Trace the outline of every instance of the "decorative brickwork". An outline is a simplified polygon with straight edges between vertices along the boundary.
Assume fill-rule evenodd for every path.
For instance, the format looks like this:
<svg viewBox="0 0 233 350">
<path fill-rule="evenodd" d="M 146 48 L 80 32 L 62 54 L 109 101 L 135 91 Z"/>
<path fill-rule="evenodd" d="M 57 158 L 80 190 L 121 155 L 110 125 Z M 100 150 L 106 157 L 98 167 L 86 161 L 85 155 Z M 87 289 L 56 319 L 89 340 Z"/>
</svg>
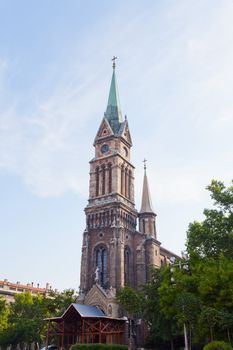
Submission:
<svg viewBox="0 0 233 350">
<path fill-rule="evenodd" d="M 108 316 L 121 317 L 122 313 L 115 299 L 115 291 L 127 285 L 137 288 L 149 280 L 151 267 L 159 268 L 163 264 L 168 263 L 171 256 L 178 256 L 161 247 L 161 243 L 157 240 L 156 225 L 156 215 L 152 208 L 145 165 L 145 170 L 141 209 L 139 214 L 136 210 L 134 200 L 134 167 L 131 161 L 131 152 L 132 142 L 127 119 L 122 122 L 117 89 L 115 83 L 115 72 L 113 72 L 109 101 L 114 105 L 108 105 L 106 114 L 101 123 L 94 141 L 95 155 L 90 162 L 90 175 L 88 204 L 85 209 L 86 221 L 86 228 L 83 234 L 80 293 L 79 302 L 100 307 Z M 139 230 L 137 230 L 137 220 L 139 224 Z"/>
</svg>

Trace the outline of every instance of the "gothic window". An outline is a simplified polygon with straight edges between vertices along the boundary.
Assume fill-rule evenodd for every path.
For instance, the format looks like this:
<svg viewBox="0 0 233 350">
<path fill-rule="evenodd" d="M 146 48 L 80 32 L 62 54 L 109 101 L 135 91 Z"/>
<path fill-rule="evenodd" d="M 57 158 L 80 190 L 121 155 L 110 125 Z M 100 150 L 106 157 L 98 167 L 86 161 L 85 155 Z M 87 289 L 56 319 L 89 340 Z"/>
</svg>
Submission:
<svg viewBox="0 0 233 350">
<path fill-rule="evenodd" d="M 106 194 L 105 193 L 105 174 L 106 176 L 105 171 L 105 165 L 103 165 L 102 168 L 102 195 Z"/>
<path fill-rule="evenodd" d="M 96 267 L 98 267 L 98 277 L 99 283 L 103 288 L 107 288 L 107 251 L 105 247 L 101 246 L 96 251 Z"/>
<path fill-rule="evenodd" d="M 130 169 L 128 179 L 128 196 L 130 200 L 131 198 L 131 185 L 132 173 Z"/>
<path fill-rule="evenodd" d="M 97 167 L 96 170 L 96 196 L 100 195 L 99 194 L 99 167 Z"/>
<path fill-rule="evenodd" d="M 111 193 L 112 191 L 112 165 L 110 162 L 108 165 L 109 178 L 108 179 L 108 192 Z"/>
<path fill-rule="evenodd" d="M 128 247 L 126 247 L 124 251 L 124 281 L 125 285 L 129 285 L 130 281 L 130 251 Z"/>
<path fill-rule="evenodd" d="M 143 232 L 144 234 L 146 230 L 145 227 L 145 219 L 142 220 L 143 228 Z"/>
<path fill-rule="evenodd" d="M 121 171 L 121 194 L 124 195 L 124 168 L 122 164 Z"/>
<path fill-rule="evenodd" d="M 128 190 L 127 192 L 128 188 L 128 181 L 127 183 L 128 175 L 128 170 L 126 167 L 125 172 L 125 195 L 127 198 L 128 194 Z"/>
<path fill-rule="evenodd" d="M 128 155 L 128 151 L 126 147 L 124 147 L 124 154 L 127 158 Z"/>
</svg>

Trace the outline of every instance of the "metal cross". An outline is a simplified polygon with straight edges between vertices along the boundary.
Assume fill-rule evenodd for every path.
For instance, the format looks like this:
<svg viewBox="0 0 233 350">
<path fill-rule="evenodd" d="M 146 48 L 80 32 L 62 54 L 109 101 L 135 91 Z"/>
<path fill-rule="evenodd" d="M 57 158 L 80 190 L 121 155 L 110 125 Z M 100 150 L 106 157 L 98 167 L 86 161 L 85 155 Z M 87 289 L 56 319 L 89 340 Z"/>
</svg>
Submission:
<svg viewBox="0 0 233 350">
<path fill-rule="evenodd" d="M 114 69 L 116 65 L 115 62 L 115 60 L 118 58 L 115 56 L 114 55 L 112 59 L 113 63 L 113 69 Z"/>
<path fill-rule="evenodd" d="M 144 170 L 146 170 L 146 164 L 147 160 L 144 158 L 143 162 L 144 164 Z"/>
</svg>

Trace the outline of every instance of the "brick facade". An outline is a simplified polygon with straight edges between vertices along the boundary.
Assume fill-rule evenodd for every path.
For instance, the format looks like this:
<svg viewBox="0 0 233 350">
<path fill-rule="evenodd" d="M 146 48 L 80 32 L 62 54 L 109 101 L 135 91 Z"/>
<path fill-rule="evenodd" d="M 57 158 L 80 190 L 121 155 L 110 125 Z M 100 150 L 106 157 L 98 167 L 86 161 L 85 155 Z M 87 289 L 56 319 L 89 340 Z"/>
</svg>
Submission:
<svg viewBox="0 0 233 350">
<path fill-rule="evenodd" d="M 163 264 L 169 263 L 170 257 L 176 255 L 161 247 L 161 243 L 157 240 L 156 225 L 156 215 L 151 208 L 149 195 L 149 191 L 146 174 L 144 178 L 142 206 L 140 213 L 136 210 L 134 200 L 134 167 L 131 161 L 131 150 L 132 144 L 128 122 L 119 120 L 118 128 L 114 119 L 114 130 L 111 126 L 112 118 L 105 115 L 101 123 L 94 142 L 95 156 L 90 162 L 90 175 L 88 204 L 85 209 L 86 221 L 86 228 L 83 234 L 80 286 L 81 293 L 78 302 L 99 306 L 106 314 L 116 317 L 123 316 L 115 299 L 115 291 L 127 285 L 135 288 L 148 281 L 151 267 L 159 268 Z M 119 111 L 119 106 L 114 106 L 114 111 Z M 111 94 L 115 87 L 111 85 Z"/>
</svg>

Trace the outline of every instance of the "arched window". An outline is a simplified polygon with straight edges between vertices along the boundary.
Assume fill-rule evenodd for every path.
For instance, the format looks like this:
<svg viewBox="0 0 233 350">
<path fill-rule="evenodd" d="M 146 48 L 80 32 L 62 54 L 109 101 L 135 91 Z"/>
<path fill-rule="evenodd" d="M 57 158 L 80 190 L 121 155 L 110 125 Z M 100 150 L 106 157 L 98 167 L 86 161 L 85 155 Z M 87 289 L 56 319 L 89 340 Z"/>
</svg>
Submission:
<svg viewBox="0 0 233 350">
<path fill-rule="evenodd" d="M 122 164 L 121 171 L 121 194 L 124 195 L 124 168 Z"/>
<path fill-rule="evenodd" d="M 105 165 L 103 165 L 102 168 L 102 195 L 106 194 L 105 193 Z"/>
<path fill-rule="evenodd" d="M 127 182 L 128 178 L 128 170 L 126 167 L 125 172 L 125 197 L 129 196 L 128 195 L 128 180 Z"/>
<path fill-rule="evenodd" d="M 130 251 L 128 247 L 126 247 L 124 251 L 124 281 L 125 285 L 129 285 L 130 281 Z"/>
<path fill-rule="evenodd" d="M 99 167 L 97 167 L 96 170 L 96 196 L 100 195 L 99 194 Z"/>
<path fill-rule="evenodd" d="M 108 192 L 111 193 L 112 191 L 112 165 L 110 162 L 108 165 L 108 174 L 109 176 L 108 181 L 109 179 L 108 184 Z"/>
<path fill-rule="evenodd" d="M 103 288 L 107 288 L 107 252 L 106 248 L 101 246 L 96 251 L 96 267 L 98 267 L 98 277 L 99 283 Z"/>
<path fill-rule="evenodd" d="M 132 173 L 130 169 L 128 179 L 128 196 L 130 200 L 131 198 L 131 183 Z"/>
<path fill-rule="evenodd" d="M 143 228 L 143 232 L 144 234 L 146 230 L 145 223 L 145 219 L 142 220 Z"/>
</svg>

